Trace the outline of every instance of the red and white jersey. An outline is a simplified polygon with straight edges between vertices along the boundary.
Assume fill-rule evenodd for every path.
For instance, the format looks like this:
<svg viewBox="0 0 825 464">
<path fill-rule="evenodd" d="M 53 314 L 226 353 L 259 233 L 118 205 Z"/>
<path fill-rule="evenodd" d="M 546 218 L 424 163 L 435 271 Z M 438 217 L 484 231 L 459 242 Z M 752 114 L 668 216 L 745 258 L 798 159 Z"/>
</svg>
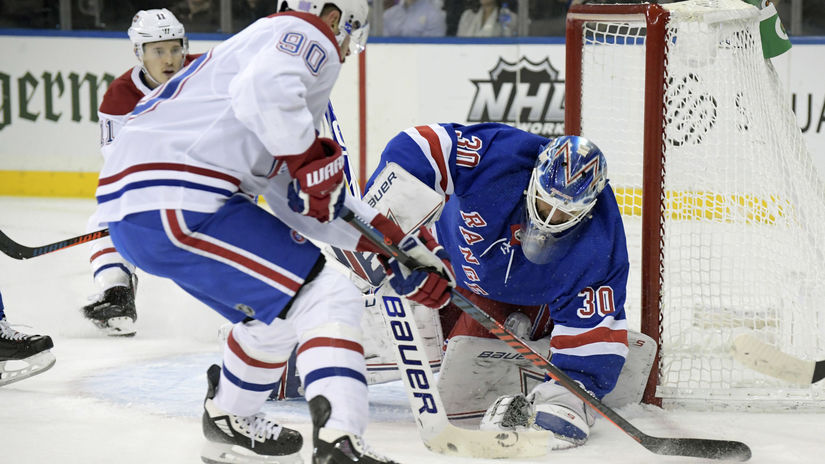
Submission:
<svg viewBox="0 0 825 464">
<path fill-rule="evenodd" d="M 153 91 L 145 83 L 143 77 L 144 72 L 141 66 L 137 65 L 122 74 L 109 85 L 98 110 L 98 114 L 100 129 L 100 147 L 110 144 L 125 123 L 129 115 L 141 99 Z M 200 55 L 187 55 L 184 60 L 184 66 L 189 64 Z"/>
<path fill-rule="evenodd" d="M 181 209 L 207 213 L 217 211 L 234 193 L 263 194 L 276 174 L 290 175 L 273 156 L 300 155 L 307 150 L 320 130 L 330 93 L 339 73 L 342 61 L 339 47 L 330 28 L 314 15 L 290 12 L 263 18 L 195 60 L 166 83 L 153 91 L 139 102 L 111 143 L 103 147 L 105 161 L 101 172 L 96 196 L 99 204 L 96 219 L 101 226 L 136 212 L 161 209 Z"/>
</svg>

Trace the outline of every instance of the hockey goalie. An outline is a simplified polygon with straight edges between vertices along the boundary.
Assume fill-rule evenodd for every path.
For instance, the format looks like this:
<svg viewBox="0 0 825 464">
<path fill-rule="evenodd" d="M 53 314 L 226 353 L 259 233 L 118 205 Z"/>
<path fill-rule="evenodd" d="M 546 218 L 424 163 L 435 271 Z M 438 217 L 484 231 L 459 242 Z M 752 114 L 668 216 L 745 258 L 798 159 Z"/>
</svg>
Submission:
<svg viewBox="0 0 825 464">
<path fill-rule="evenodd" d="M 551 140 L 502 124 L 440 124 L 408 128 L 391 140 L 382 153 L 378 168 L 367 184 L 366 201 L 407 230 L 428 224 L 448 254 L 457 277 L 457 290 L 530 343 L 539 353 L 550 353 L 552 362 L 594 395 L 613 407 L 640 401 L 655 350 L 653 339 L 627 330 L 624 307 L 628 265 L 623 225 L 608 181 L 606 160 L 594 141 L 578 137 L 561 137 Z M 445 345 L 438 388 L 451 419 L 491 430 L 550 430 L 557 440 L 549 447 L 559 449 L 585 444 L 596 416 L 581 400 L 553 381 L 451 304 L 437 313 L 418 307 L 415 314 L 429 347 L 430 363 L 437 367 L 440 341 Z M 380 336 L 365 342 L 369 366 L 393 367 L 392 361 L 384 358 Z M 367 281 L 379 266 L 350 258 L 351 269 Z M 364 325 L 376 324 L 378 309 L 367 308 Z M 371 381 L 391 380 L 392 374 L 373 375 Z M 635 353 L 628 357 L 628 340 Z"/>
</svg>

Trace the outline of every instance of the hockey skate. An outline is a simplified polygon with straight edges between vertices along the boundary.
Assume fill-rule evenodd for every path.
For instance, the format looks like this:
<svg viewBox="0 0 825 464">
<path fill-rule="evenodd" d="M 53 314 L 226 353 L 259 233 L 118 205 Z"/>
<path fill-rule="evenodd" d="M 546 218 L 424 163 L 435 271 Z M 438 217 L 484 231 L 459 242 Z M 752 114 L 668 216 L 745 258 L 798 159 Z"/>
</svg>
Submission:
<svg viewBox="0 0 825 464">
<path fill-rule="evenodd" d="M 110 336 L 132 337 L 136 334 L 135 322 L 137 317 L 135 303 L 136 276 L 133 275 L 129 286 L 117 286 L 107 289 L 97 300 L 83 308 L 84 316 L 92 321 L 97 327 Z"/>
<path fill-rule="evenodd" d="M 317 396 L 308 402 L 313 423 L 313 445 L 312 464 L 399 464 L 396 462 L 377 454 L 366 445 L 361 437 L 346 432 L 324 427 L 331 414 L 331 405 L 325 396 Z"/>
<path fill-rule="evenodd" d="M 49 350 L 54 346 L 50 337 L 38 335 L 27 335 L 13 329 L 4 317 L 0 321 L 0 386 L 2 386 L 28 378 L 46 371 L 54 365 L 55 357 Z"/>
<path fill-rule="evenodd" d="M 240 417 L 221 410 L 213 401 L 217 388 L 221 370 L 220 366 L 212 365 L 207 371 L 208 390 L 204 404 L 204 412 L 202 420 L 203 432 L 207 440 L 201 452 L 202 461 L 208 464 L 230 463 L 239 464 L 299 464 L 303 462 L 299 454 L 303 441 L 301 434 L 297 431 L 278 425 L 260 413 L 247 417 Z"/>
</svg>

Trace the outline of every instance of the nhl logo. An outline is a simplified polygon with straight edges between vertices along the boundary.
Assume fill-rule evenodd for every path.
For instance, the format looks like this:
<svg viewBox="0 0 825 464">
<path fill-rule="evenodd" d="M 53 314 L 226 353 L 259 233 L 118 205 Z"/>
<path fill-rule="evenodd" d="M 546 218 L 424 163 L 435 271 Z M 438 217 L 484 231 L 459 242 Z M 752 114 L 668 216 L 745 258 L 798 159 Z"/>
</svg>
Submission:
<svg viewBox="0 0 825 464">
<path fill-rule="evenodd" d="M 564 82 L 559 75 L 559 71 L 552 66 L 548 58 L 536 63 L 523 56 L 517 63 L 512 63 L 500 58 L 497 64 L 489 73 L 489 79 L 472 80 L 476 90 L 467 119 L 469 123 L 482 122 L 498 122 L 510 124 L 527 131 L 549 137 L 564 135 Z"/>
</svg>

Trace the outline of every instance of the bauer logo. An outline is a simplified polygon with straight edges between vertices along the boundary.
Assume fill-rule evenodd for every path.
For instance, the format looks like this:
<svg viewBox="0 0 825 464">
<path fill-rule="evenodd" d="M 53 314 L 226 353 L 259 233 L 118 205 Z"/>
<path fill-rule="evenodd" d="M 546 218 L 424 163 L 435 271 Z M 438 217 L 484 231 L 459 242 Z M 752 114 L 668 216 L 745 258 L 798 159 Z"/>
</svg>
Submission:
<svg viewBox="0 0 825 464">
<path fill-rule="evenodd" d="M 489 79 L 472 80 L 476 90 L 467 119 L 469 123 L 488 122 L 499 122 L 513 125 L 521 129 L 547 137 L 564 135 L 564 81 L 558 70 L 553 67 L 548 58 L 536 64 L 523 56 L 517 63 L 511 63 L 501 58 L 489 73 Z"/>
<path fill-rule="evenodd" d="M 414 397 L 422 402 L 417 413 L 438 413 L 438 408 L 434 397 L 431 392 L 436 384 L 430 382 L 432 378 L 432 374 L 425 371 L 428 362 L 421 347 L 420 339 L 416 339 L 416 334 L 409 321 L 413 320 L 412 315 L 407 316 L 407 309 L 400 297 L 383 296 L 384 310 L 390 322 L 390 328 L 401 363 L 401 368 L 406 375 L 402 375 Z"/>
</svg>

